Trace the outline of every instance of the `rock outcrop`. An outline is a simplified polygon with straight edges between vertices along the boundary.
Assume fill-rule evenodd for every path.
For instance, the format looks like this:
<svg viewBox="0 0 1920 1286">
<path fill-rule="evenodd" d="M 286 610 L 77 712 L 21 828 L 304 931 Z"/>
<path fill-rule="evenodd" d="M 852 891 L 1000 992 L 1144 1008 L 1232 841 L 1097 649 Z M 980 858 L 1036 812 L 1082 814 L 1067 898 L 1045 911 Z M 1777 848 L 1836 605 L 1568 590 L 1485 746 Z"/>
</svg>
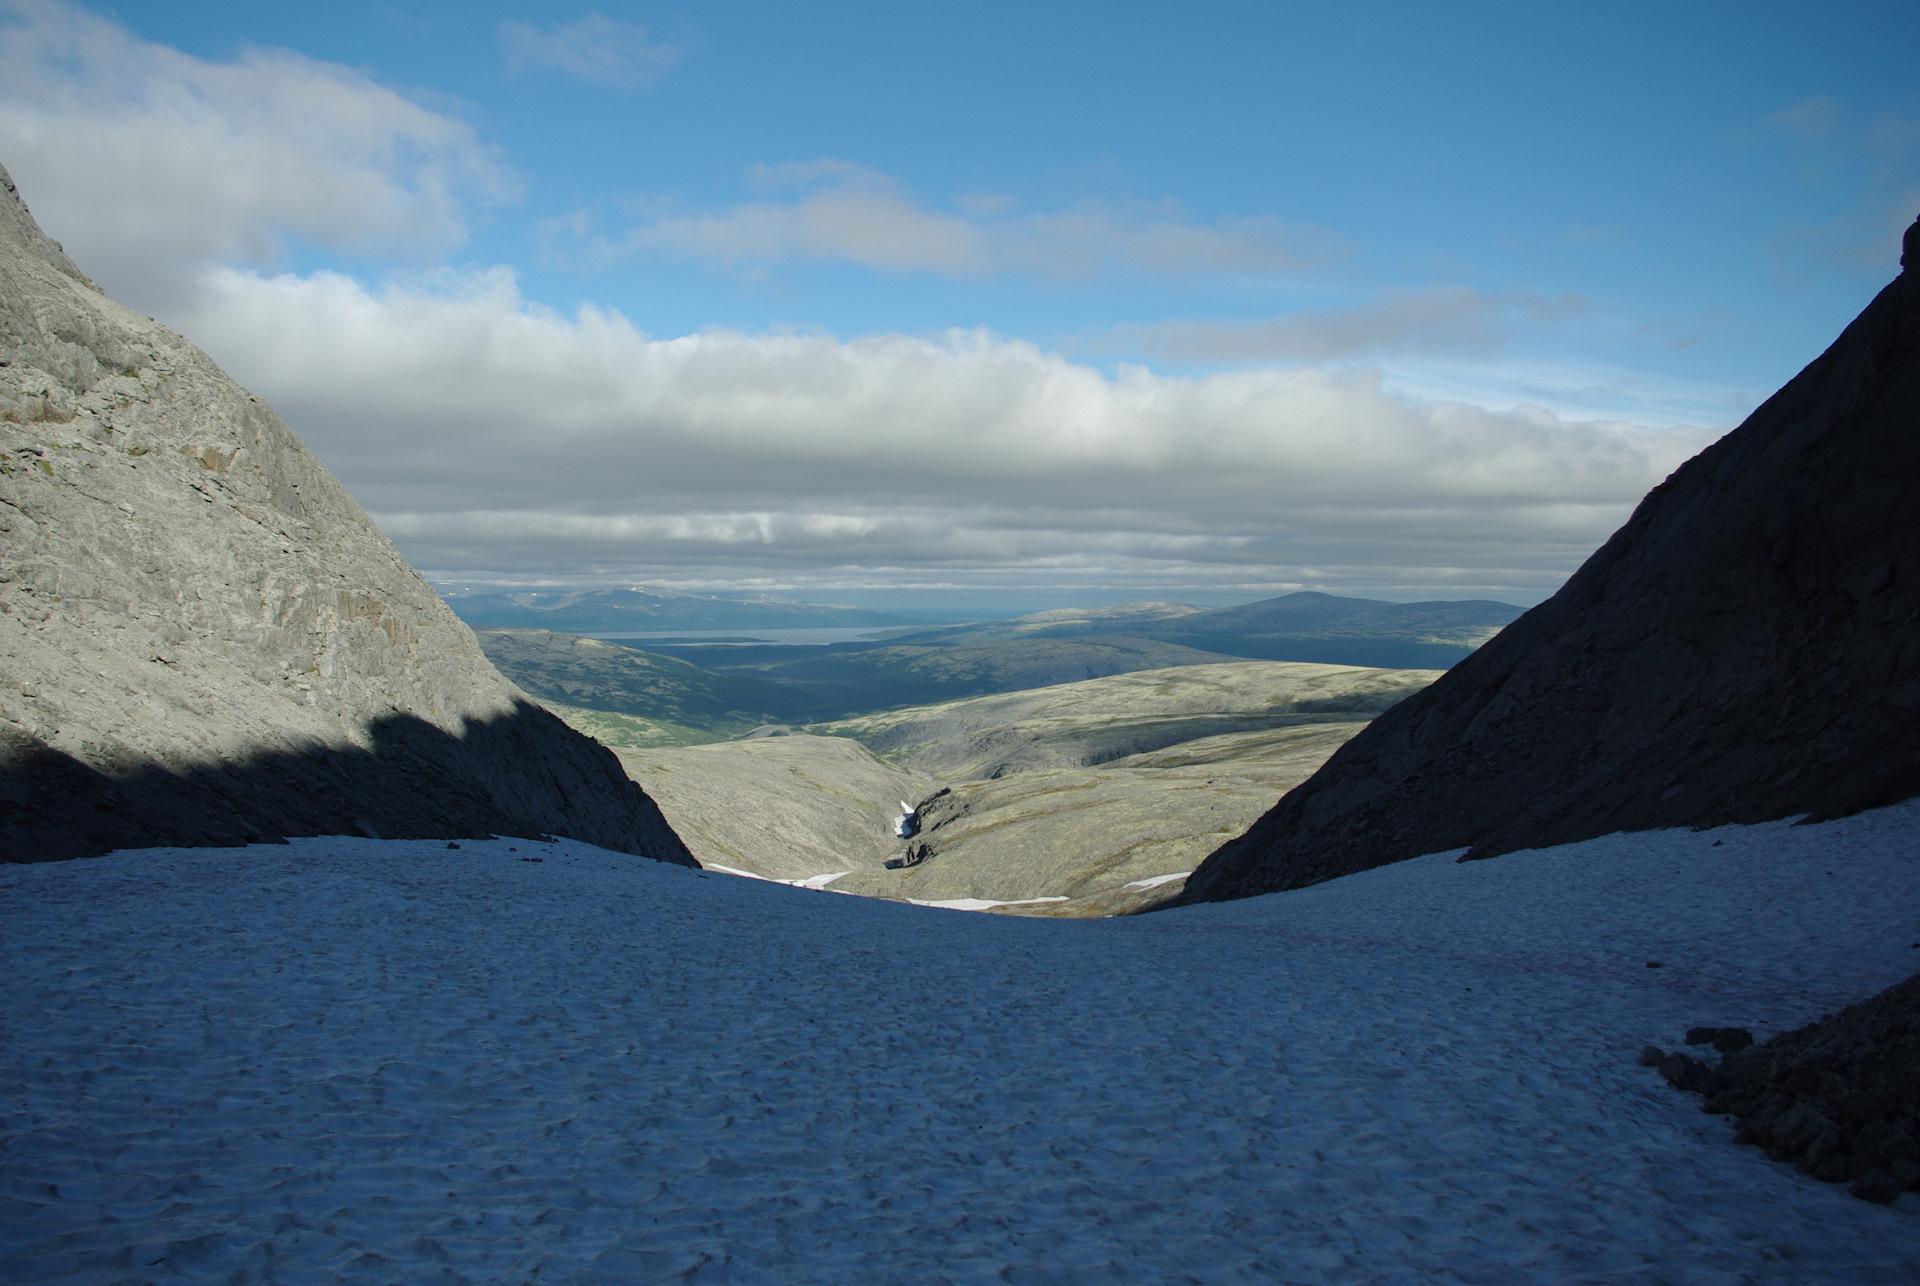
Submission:
<svg viewBox="0 0 1920 1286">
<path fill-rule="evenodd" d="M 1429 688 L 1381 716 L 1239 838 L 1219 848 L 1188 882 L 1182 901 L 1221 900 L 1298 887 L 1422 854 L 1468 847 L 1470 858 L 1577 841 L 1616 831 L 1758 822 L 1800 814 L 1830 818 L 1920 795 L 1920 268 L 1910 230 L 1906 267 L 1822 355 L 1728 435 L 1674 472 L 1556 595 L 1520 618 Z"/>
<path fill-rule="evenodd" d="M 0 770 L 0 860 L 25 861 L 95 854 L 115 847 L 229 844 L 324 832 L 410 837 L 551 833 L 688 865 L 685 848 L 611 753 L 573 732 L 497 674 L 465 627 L 381 535 L 353 499 L 275 414 L 178 335 L 109 301 L 36 226 L 4 170 L 0 170 Z"/>
</svg>

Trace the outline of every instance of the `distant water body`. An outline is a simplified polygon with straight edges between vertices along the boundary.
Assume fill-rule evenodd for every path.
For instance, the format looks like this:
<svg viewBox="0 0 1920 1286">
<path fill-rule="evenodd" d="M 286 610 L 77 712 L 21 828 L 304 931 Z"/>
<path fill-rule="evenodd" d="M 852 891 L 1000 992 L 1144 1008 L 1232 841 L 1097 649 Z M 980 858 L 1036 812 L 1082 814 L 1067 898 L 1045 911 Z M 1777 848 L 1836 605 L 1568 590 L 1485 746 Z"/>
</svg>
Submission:
<svg viewBox="0 0 1920 1286">
<path fill-rule="evenodd" d="M 788 628 L 761 630 L 710 630 L 587 632 L 584 637 L 615 641 L 647 641 L 663 643 L 718 645 L 821 645 L 849 642 L 871 642 L 935 627 L 919 625 L 900 627 L 840 627 Z"/>
</svg>

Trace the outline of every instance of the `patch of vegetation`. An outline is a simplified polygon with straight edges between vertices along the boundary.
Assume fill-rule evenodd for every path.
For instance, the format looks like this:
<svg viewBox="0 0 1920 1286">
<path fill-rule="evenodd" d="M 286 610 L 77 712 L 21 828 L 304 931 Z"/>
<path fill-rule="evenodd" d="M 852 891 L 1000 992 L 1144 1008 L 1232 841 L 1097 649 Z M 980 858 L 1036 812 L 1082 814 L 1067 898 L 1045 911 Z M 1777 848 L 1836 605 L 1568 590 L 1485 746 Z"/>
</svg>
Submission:
<svg viewBox="0 0 1920 1286">
<path fill-rule="evenodd" d="M 765 646 L 685 646 L 673 650 L 711 671 L 774 681 L 791 691 L 797 716 L 810 722 L 855 717 L 865 713 L 1031 689 L 1146 670 L 1217 663 L 1225 657 L 1173 644 L 1131 637 L 1095 637 L 1072 639 L 1031 638 L 991 640 L 953 645 L 839 644 L 821 647 Z"/>
<path fill-rule="evenodd" d="M 1313 594 L 1299 594 L 1215 612 L 1168 603 L 1042 613 L 1012 621 L 926 631 L 903 639 L 810 646 L 705 643 L 633 645 L 529 628 L 475 630 L 485 651 L 502 672 L 541 701 L 580 710 L 624 715 L 684 732 L 665 733 L 605 725 L 625 745 L 662 746 L 737 736 L 765 723 L 808 725 L 1141 672 L 1213 665 L 1239 658 L 1386 669 L 1360 686 L 1396 698 L 1432 679 L 1414 671 L 1439 670 L 1458 661 L 1521 609 L 1494 603 L 1390 604 Z M 1180 739 L 1378 712 L 1331 675 L 1327 691 L 1300 692 L 1278 710 L 1236 711 L 1231 718 L 1206 717 L 1187 730 L 1142 717 L 1142 710 L 1106 711 L 1101 756 L 1135 753 Z M 859 733 L 883 757 L 900 749 L 887 738 Z M 1182 715 L 1222 713 L 1204 702 Z"/>
<path fill-rule="evenodd" d="M 475 632 L 483 650 L 504 675 L 546 704 L 623 715 L 708 735 L 709 740 L 734 736 L 765 723 L 796 721 L 794 694 L 781 685 L 754 678 L 710 673 L 684 661 L 594 639 L 531 629 L 482 629 Z"/>
<path fill-rule="evenodd" d="M 947 781 L 994 778 L 1047 767 L 1098 765 L 1197 740 L 1283 728 L 1361 723 L 1435 680 L 1440 672 L 1237 661 L 1130 673 L 1056 687 L 990 695 L 936 705 L 873 714 L 817 726 L 814 731 L 856 738 L 883 760 L 923 771 Z"/>
<path fill-rule="evenodd" d="M 576 730 L 611 748 L 624 749 L 652 749 L 709 744 L 728 739 L 728 734 L 625 714 L 543 701 L 543 706 Z"/>
</svg>

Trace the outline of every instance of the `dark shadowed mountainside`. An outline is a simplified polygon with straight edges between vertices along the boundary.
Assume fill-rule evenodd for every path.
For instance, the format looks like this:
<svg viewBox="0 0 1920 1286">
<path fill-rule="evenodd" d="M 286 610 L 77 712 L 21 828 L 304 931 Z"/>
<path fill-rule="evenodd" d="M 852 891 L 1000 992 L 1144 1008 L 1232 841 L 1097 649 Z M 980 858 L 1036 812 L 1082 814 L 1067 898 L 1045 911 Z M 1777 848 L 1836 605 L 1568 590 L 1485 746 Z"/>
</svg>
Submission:
<svg viewBox="0 0 1920 1286">
<path fill-rule="evenodd" d="M 626 777 L 615 757 L 531 702 L 488 663 L 475 641 L 286 424 L 178 335 L 111 302 L 37 228 L 3 170 L 0 177 L 0 860 L 28 861 L 96 854 L 115 847 L 228 844 L 325 833 L 412 837 L 555 833 L 668 861 L 693 861 L 650 799 Z"/>
<path fill-rule="evenodd" d="M 1825 820 L 1920 794 L 1920 267 L 1910 229 L 1906 272 L 1884 290 L 1824 353 L 1737 429 L 1677 470 L 1553 598 L 1531 610 L 1428 689 L 1383 714 L 1239 838 L 1219 848 L 1188 882 L 1183 901 L 1220 900 L 1292 888 L 1426 853 L 1466 847 L 1479 858 L 1627 830 L 1756 822 L 1802 814 Z"/>
<path fill-rule="evenodd" d="M 1144 603 L 1091 611 L 1069 610 L 920 632 L 900 638 L 898 642 L 951 644 L 1006 638 L 1060 638 L 1123 634 L 1225 655 L 1255 659 L 1409 669 L 1444 668 L 1461 660 L 1521 614 L 1519 607 L 1486 600 L 1398 603 L 1341 597 L 1315 592 L 1301 592 L 1235 607 L 1210 610 L 1176 604 Z"/>
</svg>

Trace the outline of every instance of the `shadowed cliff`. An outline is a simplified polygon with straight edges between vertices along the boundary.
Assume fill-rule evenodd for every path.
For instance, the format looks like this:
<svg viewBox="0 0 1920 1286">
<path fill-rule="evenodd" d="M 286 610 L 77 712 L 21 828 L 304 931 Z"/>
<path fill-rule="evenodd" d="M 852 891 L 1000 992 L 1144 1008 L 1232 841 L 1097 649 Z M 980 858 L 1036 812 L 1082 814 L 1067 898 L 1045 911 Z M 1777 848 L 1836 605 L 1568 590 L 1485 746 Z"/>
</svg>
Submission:
<svg viewBox="0 0 1920 1286">
<path fill-rule="evenodd" d="M 237 844 L 255 838 L 343 832 L 413 837 L 553 833 L 673 862 L 693 863 L 651 800 L 627 779 L 614 756 L 534 705 L 488 663 L 474 639 L 286 424 L 179 335 L 110 301 L 39 229 L 0 169 L 0 861 L 33 861 L 149 845 Z"/>
<path fill-rule="evenodd" d="M 1531 610 L 1426 690 L 1383 714 L 1239 838 L 1216 850 L 1189 880 L 1182 902 L 1222 900 L 1293 888 L 1427 853 L 1463 848 L 1479 858 L 1627 830 L 1758 822 L 1800 814 L 1827 819 L 1920 795 L 1920 253 L 1920 223 L 1907 233 L 1906 266 L 1826 352 L 1725 437 L 1676 471 L 1552 599 Z"/>
<path fill-rule="evenodd" d="M 609 848 L 645 852 L 635 840 L 654 839 L 655 855 L 673 861 L 652 801 L 635 784 L 609 789 L 604 778 L 612 753 L 581 738 L 573 753 L 555 753 L 554 716 L 524 703 L 511 714 L 470 728 L 460 738 L 418 718 L 400 715 L 372 725 L 372 748 L 315 746 L 304 753 L 266 751 L 251 760 L 174 770 L 148 763 L 116 777 L 6 728 L 0 735 L 0 853 L 10 860 L 59 860 L 133 847 L 236 846 L 306 835 L 361 834 L 376 838 L 463 838 L 499 834 L 532 837 L 546 833 L 541 823 L 563 818 L 565 835 Z M 569 817 L 551 806 L 574 796 L 594 801 L 594 809 Z"/>
</svg>

